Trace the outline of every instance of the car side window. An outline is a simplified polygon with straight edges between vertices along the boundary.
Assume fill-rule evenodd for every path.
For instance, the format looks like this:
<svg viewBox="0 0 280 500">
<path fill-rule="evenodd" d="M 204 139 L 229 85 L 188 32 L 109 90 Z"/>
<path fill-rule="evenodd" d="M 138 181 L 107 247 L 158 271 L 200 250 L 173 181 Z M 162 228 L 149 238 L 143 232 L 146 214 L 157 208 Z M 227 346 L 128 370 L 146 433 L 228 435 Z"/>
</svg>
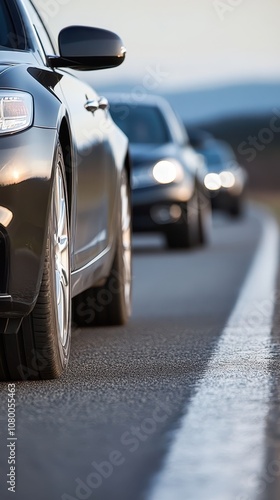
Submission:
<svg viewBox="0 0 280 500">
<path fill-rule="evenodd" d="M 45 56 L 48 55 L 55 55 L 56 51 L 48 33 L 38 13 L 31 2 L 28 0 L 26 0 L 25 3 L 26 8 L 34 27 L 41 46 Z"/>
</svg>

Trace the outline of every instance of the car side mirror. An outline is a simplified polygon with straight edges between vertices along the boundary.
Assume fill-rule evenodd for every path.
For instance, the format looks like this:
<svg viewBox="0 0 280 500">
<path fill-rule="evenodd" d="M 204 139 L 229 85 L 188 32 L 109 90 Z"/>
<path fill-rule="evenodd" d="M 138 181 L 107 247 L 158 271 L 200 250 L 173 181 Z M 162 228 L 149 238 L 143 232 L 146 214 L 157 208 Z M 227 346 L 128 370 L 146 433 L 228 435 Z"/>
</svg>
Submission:
<svg viewBox="0 0 280 500">
<path fill-rule="evenodd" d="M 81 26 L 71 26 L 63 29 L 59 34 L 58 40 L 60 56 L 49 56 L 48 61 L 51 67 L 65 67 L 80 70 L 93 70 L 111 68 L 118 66 L 123 62 L 125 58 L 126 50 L 119 36 L 110 31 L 98 28 Z"/>
</svg>

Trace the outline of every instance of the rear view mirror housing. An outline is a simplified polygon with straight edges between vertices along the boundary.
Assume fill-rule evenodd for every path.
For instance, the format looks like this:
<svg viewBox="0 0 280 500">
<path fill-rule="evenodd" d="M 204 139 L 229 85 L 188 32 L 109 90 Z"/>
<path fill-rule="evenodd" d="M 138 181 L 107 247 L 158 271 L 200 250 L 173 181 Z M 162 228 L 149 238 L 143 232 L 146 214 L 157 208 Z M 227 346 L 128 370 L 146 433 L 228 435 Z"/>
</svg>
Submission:
<svg viewBox="0 0 280 500">
<path fill-rule="evenodd" d="M 59 33 L 58 42 L 60 56 L 49 56 L 48 60 L 50 67 L 65 67 L 80 70 L 92 70 L 112 68 L 120 65 L 125 59 L 126 50 L 119 36 L 110 31 L 98 28 L 82 26 L 70 26 L 65 28 Z"/>
</svg>

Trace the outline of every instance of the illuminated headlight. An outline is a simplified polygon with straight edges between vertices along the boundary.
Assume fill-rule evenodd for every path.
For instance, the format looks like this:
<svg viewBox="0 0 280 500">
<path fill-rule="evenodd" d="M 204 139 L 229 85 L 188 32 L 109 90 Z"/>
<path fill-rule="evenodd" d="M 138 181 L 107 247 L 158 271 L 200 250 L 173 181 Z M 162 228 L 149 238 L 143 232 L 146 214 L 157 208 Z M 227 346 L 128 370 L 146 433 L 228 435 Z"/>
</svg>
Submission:
<svg viewBox="0 0 280 500">
<path fill-rule="evenodd" d="M 235 177 L 233 173 L 229 171 L 222 171 L 219 175 L 221 182 L 222 187 L 227 188 L 231 188 L 234 186 L 235 182 Z"/>
<path fill-rule="evenodd" d="M 13 91 L 2 91 L 0 93 L 0 135 L 18 132 L 23 130 L 31 126 L 33 118 L 33 101 L 31 95 L 25 92 Z"/>
<path fill-rule="evenodd" d="M 205 176 L 204 180 L 204 184 L 207 189 L 211 191 L 219 190 L 222 186 L 221 180 L 219 174 L 213 173 L 209 173 Z"/>
<path fill-rule="evenodd" d="M 160 184 L 169 184 L 175 181 L 181 180 L 184 176 L 182 167 L 178 161 L 174 160 L 162 160 L 154 165 L 152 173 L 154 180 Z"/>
<path fill-rule="evenodd" d="M 218 174 L 213 172 L 206 175 L 204 179 L 204 184 L 207 189 L 211 191 L 215 191 L 221 189 L 219 188 L 224 188 L 228 189 L 233 187 L 234 186 L 236 181 L 235 177 L 233 173 L 229 171 L 223 171 Z"/>
</svg>

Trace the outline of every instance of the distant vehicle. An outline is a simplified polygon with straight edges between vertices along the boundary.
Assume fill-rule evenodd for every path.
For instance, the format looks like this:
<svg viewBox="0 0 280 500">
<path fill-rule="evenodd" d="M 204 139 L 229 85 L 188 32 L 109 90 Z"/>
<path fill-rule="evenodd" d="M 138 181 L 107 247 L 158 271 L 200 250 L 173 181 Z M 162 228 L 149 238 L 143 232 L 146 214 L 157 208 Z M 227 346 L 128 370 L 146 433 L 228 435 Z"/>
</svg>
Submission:
<svg viewBox="0 0 280 500">
<path fill-rule="evenodd" d="M 128 137 L 130 142 L 130 152 L 133 166 L 132 175 L 133 229 L 138 232 L 154 231 L 164 233 L 169 248 L 185 248 L 205 244 L 208 239 L 211 222 L 211 207 L 203 181 L 206 173 L 204 161 L 202 157 L 196 153 L 189 143 L 185 129 L 167 101 L 157 96 L 146 96 L 142 102 L 137 101 L 131 96 L 120 94 L 108 95 L 110 106 L 110 111 L 114 120 Z"/>
<path fill-rule="evenodd" d="M 206 141 L 210 139 L 214 139 L 214 136 L 209 132 L 197 127 L 193 127 L 188 125 L 189 124 L 185 124 L 185 128 L 191 145 L 195 150 L 199 149 L 200 147 L 202 148 Z"/>
<path fill-rule="evenodd" d="M 96 28 L 76 26 L 65 28 L 59 34 L 59 50 L 55 49 L 37 12 L 29 0 L 0 0 L 0 264 L 0 380 L 23 379 L 45 379 L 58 377 L 67 365 L 70 351 L 71 321 L 71 305 L 75 322 L 81 325 L 122 324 L 129 318 L 131 301 L 131 254 L 130 167 L 127 138 L 110 118 L 107 99 L 99 97 L 91 87 L 63 68 L 82 70 L 102 69 L 117 66 L 124 60 L 125 50 L 119 37 L 111 32 Z"/>
<path fill-rule="evenodd" d="M 234 216 L 241 216 L 244 206 L 244 191 L 247 179 L 247 174 L 244 168 L 240 166 L 232 149 L 226 142 L 210 138 L 201 143 L 197 149 L 197 152 L 203 155 L 205 159 L 208 172 L 204 179 L 204 184 L 209 193 L 213 208 L 223 210 Z"/>
</svg>

